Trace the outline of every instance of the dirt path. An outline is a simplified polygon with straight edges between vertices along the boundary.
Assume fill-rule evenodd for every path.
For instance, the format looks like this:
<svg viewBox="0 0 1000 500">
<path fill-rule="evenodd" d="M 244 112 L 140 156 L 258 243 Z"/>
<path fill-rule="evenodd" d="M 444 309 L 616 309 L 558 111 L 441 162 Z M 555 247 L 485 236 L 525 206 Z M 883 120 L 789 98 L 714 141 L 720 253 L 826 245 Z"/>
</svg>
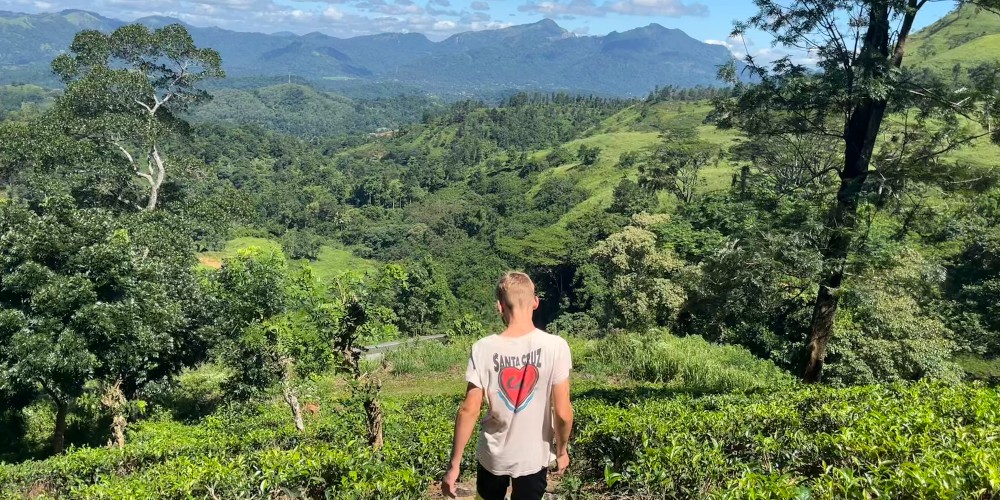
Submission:
<svg viewBox="0 0 1000 500">
<path fill-rule="evenodd" d="M 471 478 L 464 481 L 460 481 L 457 486 L 459 500 L 473 500 L 477 498 L 475 488 L 475 479 Z M 558 498 L 555 492 L 559 482 L 558 478 L 550 475 L 548 479 L 548 483 L 547 492 L 545 496 L 546 500 L 553 500 Z M 441 487 L 440 482 L 436 481 L 432 483 L 427 497 L 434 500 L 442 500 L 446 498 L 441 493 Z M 508 490 L 508 499 L 510 494 L 510 490 Z"/>
</svg>

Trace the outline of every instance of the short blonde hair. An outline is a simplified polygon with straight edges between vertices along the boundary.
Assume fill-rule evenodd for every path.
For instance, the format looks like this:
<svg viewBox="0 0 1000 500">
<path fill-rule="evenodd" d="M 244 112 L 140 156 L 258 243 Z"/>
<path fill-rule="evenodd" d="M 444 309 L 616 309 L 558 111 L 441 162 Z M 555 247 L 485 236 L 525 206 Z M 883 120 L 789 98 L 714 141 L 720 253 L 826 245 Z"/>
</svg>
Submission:
<svg viewBox="0 0 1000 500">
<path fill-rule="evenodd" d="M 496 294 L 497 301 L 506 309 L 510 310 L 520 307 L 526 306 L 531 307 L 535 298 L 535 288 L 534 284 L 529 276 L 523 272 L 509 271 L 503 274 L 497 283 Z"/>
</svg>

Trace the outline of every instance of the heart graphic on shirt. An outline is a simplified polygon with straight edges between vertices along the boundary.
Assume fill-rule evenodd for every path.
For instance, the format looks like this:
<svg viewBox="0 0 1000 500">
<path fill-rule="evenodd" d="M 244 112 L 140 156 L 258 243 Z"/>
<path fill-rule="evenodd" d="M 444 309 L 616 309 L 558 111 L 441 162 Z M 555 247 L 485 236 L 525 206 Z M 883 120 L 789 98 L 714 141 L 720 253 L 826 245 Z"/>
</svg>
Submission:
<svg viewBox="0 0 1000 500">
<path fill-rule="evenodd" d="M 529 364 L 521 368 L 510 366 L 504 368 L 500 371 L 499 376 L 500 394 L 509 408 L 515 413 L 521 411 L 531 400 L 535 386 L 539 378 L 539 373 L 538 369 L 535 365 Z"/>
</svg>

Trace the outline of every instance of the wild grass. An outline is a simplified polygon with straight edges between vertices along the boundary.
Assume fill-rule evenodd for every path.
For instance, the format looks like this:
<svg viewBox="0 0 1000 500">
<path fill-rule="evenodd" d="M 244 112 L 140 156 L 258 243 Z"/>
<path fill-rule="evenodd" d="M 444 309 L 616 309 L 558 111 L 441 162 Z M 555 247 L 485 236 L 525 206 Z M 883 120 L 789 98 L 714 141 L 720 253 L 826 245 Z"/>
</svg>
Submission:
<svg viewBox="0 0 1000 500">
<path fill-rule="evenodd" d="M 698 336 L 676 337 L 662 330 L 653 330 L 645 334 L 619 334 L 598 341 L 582 361 L 585 371 L 592 373 L 599 373 L 611 378 L 621 377 L 640 382 L 666 383 L 696 393 L 745 392 L 793 385 L 793 378 L 770 362 L 756 357 L 746 350 L 736 346 L 712 344 Z"/>
<path fill-rule="evenodd" d="M 376 262 L 356 256 L 349 249 L 339 245 L 324 245 L 321 249 L 315 261 L 309 262 L 312 268 L 318 277 L 322 280 L 328 280 L 348 272 L 364 273 L 375 268 Z"/>
<path fill-rule="evenodd" d="M 478 339 L 469 337 L 453 337 L 444 343 L 433 341 L 418 343 L 391 351 L 386 354 L 385 360 L 391 374 L 395 376 L 414 375 L 421 375 L 435 373 L 457 372 L 465 369 L 472 344 Z"/>
</svg>

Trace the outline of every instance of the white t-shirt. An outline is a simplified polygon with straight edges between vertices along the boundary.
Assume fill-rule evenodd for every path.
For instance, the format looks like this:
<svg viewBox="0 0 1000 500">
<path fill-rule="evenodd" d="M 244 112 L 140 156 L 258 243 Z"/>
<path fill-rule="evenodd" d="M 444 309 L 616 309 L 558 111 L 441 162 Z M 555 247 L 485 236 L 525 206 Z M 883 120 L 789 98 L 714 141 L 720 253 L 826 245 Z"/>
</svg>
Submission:
<svg viewBox="0 0 1000 500">
<path fill-rule="evenodd" d="M 551 396 L 552 386 L 567 380 L 572 366 L 571 355 L 567 342 L 560 337 L 536 329 L 528 334 L 518 337 L 489 336 L 478 341 L 473 345 L 466 374 L 467 381 L 483 389 L 490 408 L 481 423 L 477 449 L 477 458 L 484 468 L 494 474 L 518 477 L 535 473 L 546 467 L 555 459 Z"/>
</svg>

